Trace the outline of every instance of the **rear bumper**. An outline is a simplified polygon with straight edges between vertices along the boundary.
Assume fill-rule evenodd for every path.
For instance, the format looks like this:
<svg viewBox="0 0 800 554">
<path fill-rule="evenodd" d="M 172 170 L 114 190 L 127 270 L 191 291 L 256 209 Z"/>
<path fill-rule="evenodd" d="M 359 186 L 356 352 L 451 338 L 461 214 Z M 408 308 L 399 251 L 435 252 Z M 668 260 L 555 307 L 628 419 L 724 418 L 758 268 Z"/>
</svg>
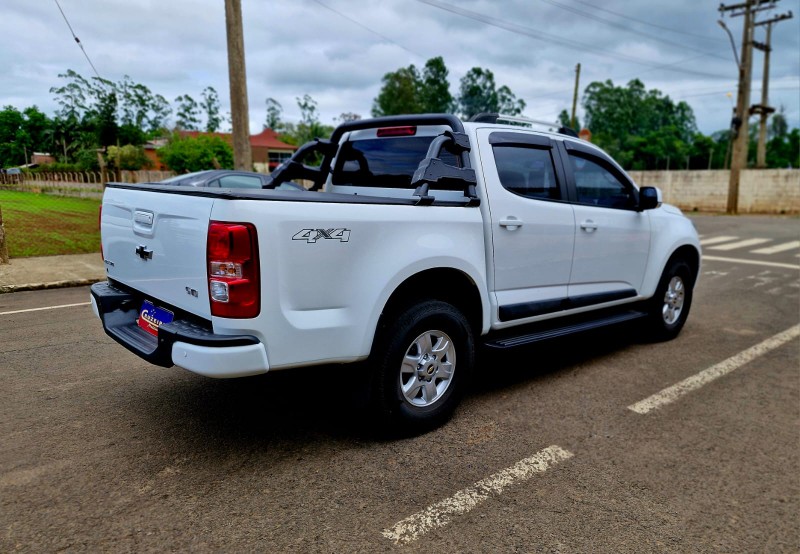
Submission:
<svg viewBox="0 0 800 554">
<path fill-rule="evenodd" d="M 220 378 L 238 377 L 266 373 L 269 369 L 268 359 L 265 346 L 253 335 L 226 335 L 214 334 L 209 322 L 181 316 L 176 312 L 174 322 L 160 326 L 158 337 L 151 335 L 137 325 L 138 312 L 144 298 L 132 290 L 107 282 L 92 284 L 91 293 L 92 310 L 102 321 L 105 332 L 116 341 L 150 363 L 164 367 L 176 365 L 205 376 Z"/>
</svg>

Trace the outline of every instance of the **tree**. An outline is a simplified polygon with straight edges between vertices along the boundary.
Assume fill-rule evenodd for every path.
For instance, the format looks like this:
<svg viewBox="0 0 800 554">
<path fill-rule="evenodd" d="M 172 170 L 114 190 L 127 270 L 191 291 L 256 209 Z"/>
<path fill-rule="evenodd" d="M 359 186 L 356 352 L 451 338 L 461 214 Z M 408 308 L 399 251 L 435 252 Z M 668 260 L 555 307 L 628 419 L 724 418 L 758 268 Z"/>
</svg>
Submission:
<svg viewBox="0 0 800 554">
<path fill-rule="evenodd" d="M 158 155 L 170 169 L 178 173 L 183 173 L 218 168 L 233 169 L 233 152 L 231 146 L 220 137 L 203 135 L 196 137 L 182 137 L 176 133 L 171 138 L 167 144 L 158 150 Z"/>
<path fill-rule="evenodd" d="M 281 127 L 282 108 L 281 104 L 275 99 L 269 96 L 266 100 L 266 116 L 265 127 L 273 130 L 277 130 Z"/>
<path fill-rule="evenodd" d="M 592 132 L 592 141 L 603 148 L 623 166 L 636 169 L 662 169 L 668 167 L 685 167 L 686 157 L 691 155 L 691 148 L 697 132 L 695 120 L 691 107 L 684 102 L 675 103 L 656 89 L 648 90 L 640 80 L 634 79 L 624 87 L 614 85 L 612 81 L 590 83 L 584 91 L 583 104 L 586 119 L 585 124 Z"/>
<path fill-rule="evenodd" d="M 333 118 L 335 122 L 344 123 L 348 122 L 361 120 L 362 118 L 360 114 L 352 112 L 343 112 L 337 118 Z"/>
<path fill-rule="evenodd" d="M 419 99 L 418 101 L 421 112 L 426 113 L 451 113 L 454 108 L 454 97 L 450 94 L 448 76 L 449 72 L 444 62 L 443 58 L 440 56 L 428 60 L 422 72 L 421 80 L 418 95 Z"/>
<path fill-rule="evenodd" d="M 185 130 L 199 130 L 200 121 L 199 116 L 200 112 L 197 102 L 187 94 L 176 97 L 175 101 L 178 105 L 176 117 L 177 119 L 176 124 L 178 128 Z"/>
<path fill-rule="evenodd" d="M 202 105 L 207 115 L 205 131 L 208 132 L 216 132 L 219 128 L 221 123 L 220 110 L 220 104 L 219 97 L 216 91 L 213 87 L 209 86 L 203 90 L 202 95 L 203 100 Z"/>
<path fill-rule="evenodd" d="M 145 154 L 143 148 L 139 146 L 135 146 L 130 143 L 121 147 L 113 146 L 108 147 L 107 151 L 106 160 L 110 166 L 124 170 L 139 170 L 150 165 L 150 161 Z"/>
<path fill-rule="evenodd" d="M 413 114 L 422 112 L 418 94 L 420 87 L 420 77 L 416 68 L 413 64 L 405 68 L 401 68 L 393 72 L 386 73 L 382 79 L 383 85 L 378 95 L 373 102 L 372 113 L 374 117 L 405 114 Z"/>
<path fill-rule="evenodd" d="M 18 141 L 18 138 L 23 129 L 24 119 L 22 113 L 13 106 L 8 105 L 4 107 L 0 114 L 0 167 L 18 166 L 24 163 L 24 152 L 22 146 Z"/>
<path fill-rule="evenodd" d="M 460 81 L 460 93 L 458 101 L 459 109 L 463 117 L 467 119 L 480 112 L 501 113 L 508 115 L 520 115 L 524 109 L 526 104 L 522 99 L 517 99 L 511 90 L 505 85 L 497 89 L 493 73 L 490 70 L 478 67 L 472 67 Z"/>
<path fill-rule="evenodd" d="M 572 127 L 571 122 L 571 116 L 565 108 L 559 114 L 558 118 L 558 122 L 561 126 L 565 127 L 570 128 L 577 131 L 581 128 L 580 121 L 576 113 L 575 125 L 576 126 Z"/>
<path fill-rule="evenodd" d="M 422 73 L 413 65 L 385 74 L 382 80 L 383 85 L 378 95 L 373 101 L 372 116 L 377 116 L 424 113 L 449 113 L 453 111 L 455 103 L 449 89 L 448 70 L 442 57 L 436 57 L 428 60 L 423 68 Z"/>
</svg>

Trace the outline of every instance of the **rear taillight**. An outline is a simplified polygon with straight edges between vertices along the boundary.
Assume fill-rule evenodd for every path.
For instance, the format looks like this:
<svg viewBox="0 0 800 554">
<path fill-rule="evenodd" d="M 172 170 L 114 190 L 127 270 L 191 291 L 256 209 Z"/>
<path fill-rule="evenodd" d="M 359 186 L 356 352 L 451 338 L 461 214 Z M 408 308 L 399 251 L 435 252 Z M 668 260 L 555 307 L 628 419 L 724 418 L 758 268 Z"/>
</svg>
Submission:
<svg viewBox="0 0 800 554">
<path fill-rule="evenodd" d="M 102 212 L 102 203 L 99 207 L 98 214 L 98 230 L 101 230 Z M 104 261 L 105 260 L 103 250 L 102 240 L 102 236 L 101 234 L 100 249 L 101 257 Z"/>
<path fill-rule="evenodd" d="M 377 137 L 409 136 L 412 136 L 416 134 L 417 126 L 399 126 L 397 127 L 391 127 L 381 128 L 377 129 Z"/>
<path fill-rule="evenodd" d="M 209 224 L 207 239 L 207 273 L 212 315 L 229 318 L 254 318 L 260 313 L 260 282 L 258 256 L 257 234 L 254 226 L 249 223 L 234 223 L 213 221 Z"/>
</svg>

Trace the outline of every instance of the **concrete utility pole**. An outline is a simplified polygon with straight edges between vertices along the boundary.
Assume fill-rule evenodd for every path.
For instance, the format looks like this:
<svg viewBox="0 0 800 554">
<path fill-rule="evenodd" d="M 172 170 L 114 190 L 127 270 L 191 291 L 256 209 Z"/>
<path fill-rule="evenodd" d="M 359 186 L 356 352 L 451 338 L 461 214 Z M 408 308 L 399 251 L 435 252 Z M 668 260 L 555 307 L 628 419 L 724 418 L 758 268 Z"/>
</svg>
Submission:
<svg viewBox="0 0 800 554">
<path fill-rule="evenodd" d="M 233 138 L 234 164 L 235 169 L 251 171 L 253 167 L 251 149 L 249 141 L 249 112 L 247 92 L 242 18 L 241 11 L 241 0 L 225 0 L 229 76 Z"/>
<path fill-rule="evenodd" d="M 748 146 L 749 141 L 748 120 L 750 113 L 750 94 L 752 71 L 752 42 L 755 13 L 765 10 L 774 8 L 778 0 L 746 0 L 745 2 L 727 6 L 721 3 L 718 11 L 722 13 L 730 11 L 732 17 L 744 16 L 739 77 L 736 112 L 732 121 L 731 130 L 734 134 L 727 204 L 727 213 L 734 214 L 738 212 L 738 202 L 740 178 L 741 171 L 747 167 Z"/>
<path fill-rule="evenodd" d="M 765 43 L 753 42 L 754 47 L 764 52 L 764 66 L 762 80 L 762 94 L 761 103 L 751 107 L 750 112 L 754 114 L 760 114 L 759 137 L 757 151 L 757 167 L 762 168 L 766 167 L 766 148 L 767 120 L 770 114 L 775 112 L 775 108 L 768 105 L 769 64 L 771 49 L 771 33 L 773 24 L 782 20 L 792 18 L 792 11 L 775 17 L 769 20 L 763 21 L 755 24 L 754 27 L 766 25 L 766 39 Z"/>
<path fill-rule="evenodd" d="M 571 129 L 575 129 L 576 125 L 576 108 L 578 96 L 579 85 L 579 81 L 581 68 L 581 64 L 578 63 L 575 70 L 576 72 L 575 84 L 571 116 L 570 125 Z"/>
</svg>

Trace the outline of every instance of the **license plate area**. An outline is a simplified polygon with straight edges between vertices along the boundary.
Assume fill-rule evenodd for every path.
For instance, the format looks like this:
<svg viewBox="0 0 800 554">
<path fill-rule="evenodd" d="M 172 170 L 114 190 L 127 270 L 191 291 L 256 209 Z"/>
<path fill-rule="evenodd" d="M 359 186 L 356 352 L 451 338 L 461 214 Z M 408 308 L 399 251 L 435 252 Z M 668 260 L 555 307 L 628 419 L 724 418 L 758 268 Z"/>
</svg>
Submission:
<svg viewBox="0 0 800 554">
<path fill-rule="evenodd" d="M 172 311 L 156 306 L 148 300 L 144 300 L 137 319 L 138 326 L 154 336 L 158 337 L 158 329 L 162 324 L 171 323 L 175 317 Z"/>
</svg>

